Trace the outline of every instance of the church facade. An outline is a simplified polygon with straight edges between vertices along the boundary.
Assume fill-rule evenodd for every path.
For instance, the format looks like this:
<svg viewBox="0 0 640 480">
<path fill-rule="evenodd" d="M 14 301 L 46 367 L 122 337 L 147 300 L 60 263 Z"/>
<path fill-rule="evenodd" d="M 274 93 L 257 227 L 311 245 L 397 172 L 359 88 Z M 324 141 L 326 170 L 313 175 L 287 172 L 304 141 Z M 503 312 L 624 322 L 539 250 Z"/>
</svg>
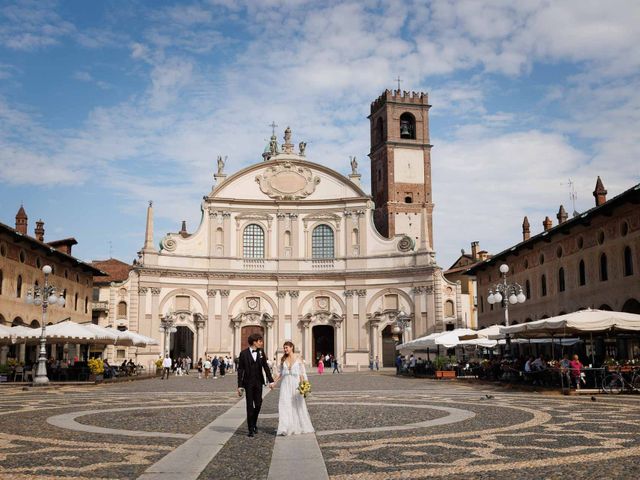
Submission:
<svg viewBox="0 0 640 480">
<path fill-rule="evenodd" d="M 98 299 L 109 302 L 108 314 L 100 322 L 132 330 L 158 339 L 161 344 L 136 351 L 139 362 L 155 360 L 167 348 L 173 356 L 188 354 L 195 359 L 211 355 L 236 356 L 246 345 L 246 338 L 253 332 L 264 333 L 266 353 L 271 357 L 281 352 L 284 340 L 291 340 L 309 363 L 322 354 L 334 354 L 344 366 L 366 365 L 377 356 L 384 365 L 393 366 L 395 342 L 462 325 L 460 285 L 446 280 L 436 262 L 433 246 L 430 149 L 427 94 L 386 90 L 371 106 L 371 196 L 362 191 L 356 158 L 351 158 L 351 175 L 343 175 L 306 156 L 306 143 L 294 144 L 288 127 L 281 145 L 274 134 L 259 162 L 229 175 L 225 172 L 225 161 L 219 156 L 214 186 L 201 202 L 202 220 L 196 232 L 167 233 L 155 247 L 153 235 L 153 206 L 148 206 L 145 244 L 127 279 L 103 288 Z M 177 332 L 171 334 L 166 346 L 160 320 L 167 315 L 174 319 Z M 408 319 L 408 327 L 398 333 L 397 318 Z"/>
</svg>

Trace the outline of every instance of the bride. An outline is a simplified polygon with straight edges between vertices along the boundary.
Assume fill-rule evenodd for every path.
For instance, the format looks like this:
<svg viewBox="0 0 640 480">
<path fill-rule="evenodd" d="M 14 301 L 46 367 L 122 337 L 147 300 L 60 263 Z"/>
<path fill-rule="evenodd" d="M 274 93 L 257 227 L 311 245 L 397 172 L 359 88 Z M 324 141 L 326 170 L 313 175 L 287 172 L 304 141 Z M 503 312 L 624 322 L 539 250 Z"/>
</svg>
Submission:
<svg viewBox="0 0 640 480">
<path fill-rule="evenodd" d="M 281 379 L 279 403 L 279 419 L 277 435 L 288 435 L 308 433 L 313 433 L 314 431 L 307 409 L 304 396 L 298 392 L 298 385 L 303 380 L 307 380 L 307 378 L 304 362 L 295 352 L 295 348 L 292 342 L 288 341 L 283 344 L 284 354 L 281 359 L 278 371 L 278 375 L 275 380 L 276 383 Z"/>
</svg>

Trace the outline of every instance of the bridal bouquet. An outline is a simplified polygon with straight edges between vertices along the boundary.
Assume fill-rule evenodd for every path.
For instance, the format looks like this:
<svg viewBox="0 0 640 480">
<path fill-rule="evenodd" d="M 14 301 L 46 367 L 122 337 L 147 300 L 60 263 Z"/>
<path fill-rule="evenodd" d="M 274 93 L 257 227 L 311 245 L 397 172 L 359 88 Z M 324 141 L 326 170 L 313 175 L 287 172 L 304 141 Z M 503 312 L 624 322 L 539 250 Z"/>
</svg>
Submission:
<svg viewBox="0 0 640 480">
<path fill-rule="evenodd" d="M 298 392 L 306 398 L 307 396 L 311 391 L 311 385 L 309 381 L 305 380 L 301 381 L 298 387 Z"/>
</svg>

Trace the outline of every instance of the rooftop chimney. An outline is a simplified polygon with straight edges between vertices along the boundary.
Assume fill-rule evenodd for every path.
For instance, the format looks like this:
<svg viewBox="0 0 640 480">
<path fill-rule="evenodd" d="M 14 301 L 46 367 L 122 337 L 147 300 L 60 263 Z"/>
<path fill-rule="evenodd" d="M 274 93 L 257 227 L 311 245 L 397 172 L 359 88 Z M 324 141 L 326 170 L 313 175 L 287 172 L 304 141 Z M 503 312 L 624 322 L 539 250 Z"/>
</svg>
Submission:
<svg viewBox="0 0 640 480">
<path fill-rule="evenodd" d="M 44 236 L 45 232 L 44 227 L 44 223 L 40 218 L 36 223 L 36 227 L 34 231 L 36 239 L 42 242 L 44 242 Z"/>
<path fill-rule="evenodd" d="M 568 215 L 566 211 L 563 206 L 564 205 L 560 205 L 560 207 L 556 217 L 557 217 L 558 221 L 559 224 L 563 223 L 568 220 Z"/>
<path fill-rule="evenodd" d="M 544 230 L 546 231 L 550 230 L 553 226 L 553 223 L 551 219 L 548 216 L 544 218 L 543 224 Z"/>
<path fill-rule="evenodd" d="M 472 259 L 477 260 L 478 260 L 479 241 L 475 241 L 473 242 L 471 242 L 471 253 Z"/>
<path fill-rule="evenodd" d="M 22 204 L 16 215 L 15 220 L 15 230 L 24 235 L 27 235 L 28 218 L 24 209 Z"/>
<path fill-rule="evenodd" d="M 606 202 L 606 196 L 608 192 L 604 187 L 600 177 L 598 175 L 595 189 L 593 195 L 595 198 L 596 207 L 600 206 Z"/>
<path fill-rule="evenodd" d="M 527 241 L 530 237 L 530 226 L 527 215 L 526 217 L 525 215 L 522 226 L 523 241 Z"/>
<path fill-rule="evenodd" d="M 186 221 L 184 220 L 183 219 L 181 229 L 179 233 L 183 238 L 186 237 L 190 236 L 189 235 L 187 231 L 186 225 Z"/>
</svg>

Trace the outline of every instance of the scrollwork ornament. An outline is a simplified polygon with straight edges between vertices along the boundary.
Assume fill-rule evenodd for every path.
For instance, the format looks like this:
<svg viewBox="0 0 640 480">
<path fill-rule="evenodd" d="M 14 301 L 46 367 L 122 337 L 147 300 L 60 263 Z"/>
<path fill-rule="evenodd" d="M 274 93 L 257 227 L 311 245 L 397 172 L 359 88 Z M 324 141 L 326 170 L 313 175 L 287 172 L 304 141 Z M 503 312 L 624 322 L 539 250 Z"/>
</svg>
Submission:
<svg viewBox="0 0 640 480">
<path fill-rule="evenodd" d="M 289 293 L 290 297 L 294 298 L 298 298 L 299 296 L 300 291 L 298 290 L 289 290 Z"/>
<path fill-rule="evenodd" d="M 413 239 L 406 235 L 404 235 L 399 241 L 397 245 L 398 250 L 402 252 L 408 252 L 414 249 L 415 245 L 415 243 Z"/>
<path fill-rule="evenodd" d="M 215 297 L 217 293 L 216 289 L 207 289 L 207 291 L 206 292 L 208 297 Z"/>
<path fill-rule="evenodd" d="M 159 288 L 151 288 L 150 290 L 152 295 L 155 296 L 159 296 L 161 292 L 161 289 Z"/>
<path fill-rule="evenodd" d="M 363 297 L 367 295 L 367 290 L 365 289 L 359 289 L 358 291 L 357 289 L 357 294 L 359 297 Z"/>
<path fill-rule="evenodd" d="M 230 290 L 226 290 L 220 289 L 220 295 L 223 297 L 228 297 L 230 294 Z"/>
<path fill-rule="evenodd" d="M 138 289 L 138 293 L 141 295 L 146 295 L 148 290 L 148 288 L 146 287 L 139 287 Z"/>
<path fill-rule="evenodd" d="M 177 243 L 176 240 L 170 237 L 166 237 L 162 239 L 161 245 L 162 249 L 171 252 L 175 251 L 177 247 Z"/>
</svg>

